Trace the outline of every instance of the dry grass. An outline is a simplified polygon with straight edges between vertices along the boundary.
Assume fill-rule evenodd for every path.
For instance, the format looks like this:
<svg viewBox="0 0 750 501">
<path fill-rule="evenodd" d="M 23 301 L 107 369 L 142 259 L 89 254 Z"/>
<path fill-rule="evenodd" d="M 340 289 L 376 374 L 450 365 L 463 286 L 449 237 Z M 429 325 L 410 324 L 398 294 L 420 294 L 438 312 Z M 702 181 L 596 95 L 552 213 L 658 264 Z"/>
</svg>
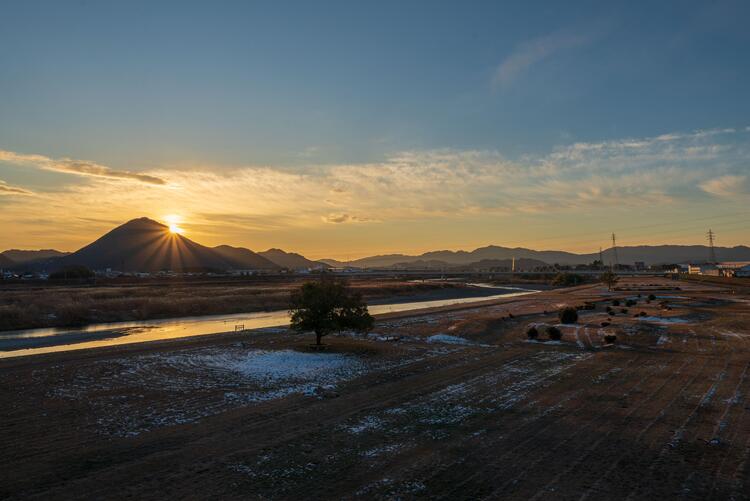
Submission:
<svg viewBox="0 0 750 501">
<path fill-rule="evenodd" d="M 262 284 L 202 284 L 198 282 L 170 285 L 158 284 L 119 286 L 110 285 L 77 287 L 65 286 L 34 287 L 24 286 L 0 291 L 0 330 L 83 325 L 89 323 L 127 321 L 175 317 L 279 310 L 287 308 L 290 290 L 298 286 L 299 282 L 288 281 Z M 454 286 L 454 284 L 418 283 L 390 280 L 358 280 L 351 283 L 352 288 L 360 292 L 369 300 L 392 296 L 407 295 Z"/>
</svg>

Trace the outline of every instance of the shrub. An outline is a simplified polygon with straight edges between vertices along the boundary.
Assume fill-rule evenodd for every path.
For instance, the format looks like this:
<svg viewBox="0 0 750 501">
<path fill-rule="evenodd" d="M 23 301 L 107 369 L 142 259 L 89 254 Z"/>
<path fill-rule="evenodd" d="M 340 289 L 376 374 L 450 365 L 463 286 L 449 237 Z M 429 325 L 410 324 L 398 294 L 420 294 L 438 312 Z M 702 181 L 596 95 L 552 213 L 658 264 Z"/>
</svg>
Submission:
<svg viewBox="0 0 750 501">
<path fill-rule="evenodd" d="M 561 323 L 566 324 L 572 324 L 577 322 L 578 318 L 578 314 L 575 308 L 571 307 L 564 307 L 559 311 L 558 316 Z"/>
<path fill-rule="evenodd" d="M 653 294 L 648 294 L 650 295 L 646 298 L 650 301 L 656 300 L 656 296 Z"/>
<path fill-rule="evenodd" d="M 70 326 L 77 326 L 86 324 L 89 320 L 89 310 L 85 305 L 74 303 L 69 303 L 59 306 L 55 313 L 61 325 Z"/>
<path fill-rule="evenodd" d="M 625 303 L 626 306 L 631 307 L 636 305 L 637 303 L 638 302 L 632 299 L 628 299 Z"/>
<path fill-rule="evenodd" d="M 639 316 L 643 317 L 647 316 L 647 313 L 645 311 L 641 311 L 639 314 Z"/>
<path fill-rule="evenodd" d="M 51 273 L 48 278 L 50 280 L 81 279 L 86 279 L 94 277 L 94 274 L 91 270 L 84 266 L 73 265 L 75 266 L 69 266 Z"/>
<path fill-rule="evenodd" d="M 609 344 L 613 344 L 616 340 L 616 335 L 612 334 L 606 334 L 604 337 L 604 339 L 605 343 Z"/>
<path fill-rule="evenodd" d="M 562 337 L 562 332 L 557 327 L 553 326 L 549 326 L 546 330 L 547 336 L 548 336 L 550 340 L 560 340 Z"/>
<path fill-rule="evenodd" d="M 526 334 L 528 338 L 528 339 L 533 340 L 537 339 L 539 334 L 537 328 L 534 326 L 532 326 L 527 329 Z"/>
<path fill-rule="evenodd" d="M 614 299 L 611 301 L 612 305 L 613 306 L 620 306 L 620 300 L 618 299 Z"/>
<path fill-rule="evenodd" d="M 584 278 L 581 276 L 576 274 L 561 272 L 554 277 L 552 281 L 552 285 L 567 286 L 573 286 L 584 282 Z"/>
<path fill-rule="evenodd" d="M 606 327 L 610 325 L 610 322 L 604 321 L 600 323 L 601 327 Z"/>
<path fill-rule="evenodd" d="M 626 314 L 627 314 L 629 310 L 626 308 L 622 308 L 620 311 L 621 313 Z"/>
</svg>

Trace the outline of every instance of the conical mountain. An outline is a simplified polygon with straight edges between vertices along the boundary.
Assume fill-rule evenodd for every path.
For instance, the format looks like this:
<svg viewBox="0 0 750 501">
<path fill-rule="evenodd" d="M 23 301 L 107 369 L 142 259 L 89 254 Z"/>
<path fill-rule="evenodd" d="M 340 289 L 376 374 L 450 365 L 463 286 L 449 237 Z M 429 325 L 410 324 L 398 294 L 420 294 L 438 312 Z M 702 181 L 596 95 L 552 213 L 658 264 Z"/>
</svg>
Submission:
<svg viewBox="0 0 750 501">
<path fill-rule="evenodd" d="M 110 268 L 115 270 L 151 272 L 161 270 L 181 271 L 214 269 L 221 270 L 232 268 L 231 264 L 213 249 L 199 244 L 181 235 L 170 232 L 169 227 L 151 219 L 144 217 L 132 220 L 114 229 L 92 243 L 58 261 L 60 266 L 73 265 L 81 265 L 97 270 Z"/>
</svg>

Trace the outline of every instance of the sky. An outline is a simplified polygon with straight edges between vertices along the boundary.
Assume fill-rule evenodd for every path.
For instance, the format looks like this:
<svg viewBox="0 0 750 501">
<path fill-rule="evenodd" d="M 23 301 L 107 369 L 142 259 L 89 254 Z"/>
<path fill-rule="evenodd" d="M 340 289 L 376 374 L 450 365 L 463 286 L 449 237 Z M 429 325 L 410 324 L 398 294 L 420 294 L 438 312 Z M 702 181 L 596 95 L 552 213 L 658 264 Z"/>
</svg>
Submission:
<svg viewBox="0 0 750 501">
<path fill-rule="evenodd" d="M 179 224 L 189 238 L 206 245 L 232 244 L 261 251 L 274 246 L 316 258 L 352 259 L 376 254 L 474 248 L 490 244 L 591 253 L 609 245 L 616 232 L 618 245 L 703 244 L 709 227 L 717 234 L 717 246 L 750 245 L 750 29 L 750 3 L 742 1 L 586 2 L 419 2 L 235 2 L 41 1 L 4 2 L 0 25 L 0 248 L 52 248 L 74 251 L 121 223 L 140 216 Z"/>
</svg>

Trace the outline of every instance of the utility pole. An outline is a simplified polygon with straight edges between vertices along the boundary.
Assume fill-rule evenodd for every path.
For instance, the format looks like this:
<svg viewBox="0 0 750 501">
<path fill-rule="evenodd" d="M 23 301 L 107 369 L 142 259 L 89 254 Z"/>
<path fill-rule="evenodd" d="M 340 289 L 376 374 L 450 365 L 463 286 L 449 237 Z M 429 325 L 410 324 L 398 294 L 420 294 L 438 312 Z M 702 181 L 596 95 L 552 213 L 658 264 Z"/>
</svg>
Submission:
<svg viewBox="0 0 750 501">
<path fill-rule="evenodd" d="M 716 264 L 717 261 L 715 253 L 714 244 L 715 233 L 710 229 L 708 230 L 707 236 L 709 243 L 709 264 Z"/>
<path fill-rule="evenodd" d="M 599 268 L 602 269 L 604 268 L 603 255 L 602 248 L 600 245 L 599 254 Z"/>
<path fill-rule="evenodd" d="M 615 233 L 612 233 L 612 247 L 613 257 L 611 261 L 611 271 L 615 271 L 614 270 L 619 264 L 619 262 L 617 252 L 616 241 L 616 237 Z"/>
</svg>

